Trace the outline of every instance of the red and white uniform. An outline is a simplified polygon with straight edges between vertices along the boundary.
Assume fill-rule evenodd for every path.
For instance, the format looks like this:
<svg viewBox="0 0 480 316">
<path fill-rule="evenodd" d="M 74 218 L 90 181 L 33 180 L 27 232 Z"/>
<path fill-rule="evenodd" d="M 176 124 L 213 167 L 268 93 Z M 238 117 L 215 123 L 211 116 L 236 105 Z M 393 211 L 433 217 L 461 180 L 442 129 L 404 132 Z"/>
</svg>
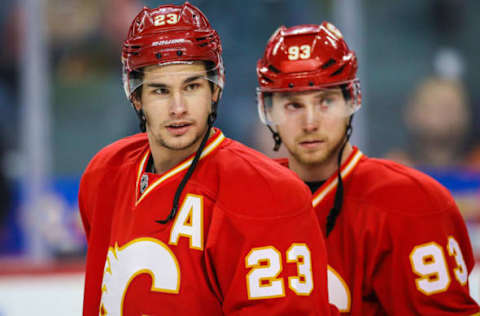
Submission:
<svg viewBox="0 0 480 316">
<path fill-rule="evenodd" d="M 355 147 L 353 151 L 341 167 L 341 171 L 344 188 L 343 205 L 334 228 L 326 240 L 329 265 L 328 274 L 330 301 L 336 305 L 343 315 L 360 315 L 364 316 L 383 315 L 472 315 L 479 312 L 479 307 L 470 296 L 467 278 L 474 264 L 471 245 L 463 219 L 453 199 L 447 190 L 437 182 L 423 173 L 390 161 L 368 158 Z M 333 205 L 337 182 L 336 172 L 313 195 L 313 204 L 321 226 L 325 233 L 326 219 Z M 282 159 L 280 163 L 288 166 L 288 160 Z"/>
<path fill-rule="evenodd" d="M 155 222 L 165 219 L 170 212 L 175 192 L 193 158 L 189 157 L 172 169 L 159 175 L 146 172 L 145 168 L 150 155 L 149 144 L 145 133 L 123 139 L 105 148 L 93 158 L 82 177 L 79 195 L 79 205 L 88 241 L 83 315 L 178 315 L 330 315 L 327 291 L 327 263 L 324 240 L 311 204 L 311 195 L 307 188 L 293 173 L 258 153 L 226 137 L 218 130 L 209 140 L 197 167 L 183 192 L 176 217 L 165 225 Z"/>
</svg>

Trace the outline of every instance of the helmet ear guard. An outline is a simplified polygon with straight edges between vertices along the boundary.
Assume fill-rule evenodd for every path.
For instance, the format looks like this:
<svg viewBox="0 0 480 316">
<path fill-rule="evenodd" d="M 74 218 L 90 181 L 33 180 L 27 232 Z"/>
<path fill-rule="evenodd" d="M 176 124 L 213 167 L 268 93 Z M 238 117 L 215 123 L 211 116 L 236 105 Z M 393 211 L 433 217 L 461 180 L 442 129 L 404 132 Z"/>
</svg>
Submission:
<svg viewBox="0 0 480 316">
<path fill-rule="evenodd" d="M 345 100 L 348 102 L 352 109 L 352 115 L 356 112 L 361 108 L 362 104 L 362 97 L 360 85 L 360 82 L 358 78 L 354 78 L 356 79 L 351 80 L 346 83 L 341 84 L 339 85 L 342 91 Z"/>
</svg>

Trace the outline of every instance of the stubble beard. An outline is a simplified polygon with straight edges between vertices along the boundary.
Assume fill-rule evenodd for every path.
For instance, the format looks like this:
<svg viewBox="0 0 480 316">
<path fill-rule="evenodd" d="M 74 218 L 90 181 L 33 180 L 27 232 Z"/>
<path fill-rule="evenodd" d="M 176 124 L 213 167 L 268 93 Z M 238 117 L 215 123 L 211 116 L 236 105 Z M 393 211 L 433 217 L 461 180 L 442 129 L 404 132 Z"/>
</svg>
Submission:
<svg viewBox="0 0 480 316">
<path fill-rule="evenodd" d="M 323 165 L 333 160 L 331 159 L 337 160 L 340 149 L 344 142 L 345 137 L 341 137 L 335 144 L 329 145 L 325 149 L 321 149 L 313 152 L 306 151 L 302 149 L 297 147 L 291 148 L 286 147 L 292 157 L 299 163 L 306 166 Z"/>
<path fill-rule="evenodd" d="M 188 141 L 191 136 L 187 134 L 177 137 L 168 135 L 168 131 L 166 133 L 167 136 L 163 136 L 161 132 L 154 138 L 157 144 L 169 150 L 174 151 L 180 151 L 188 149 L 195 146 L 195 145 L 200 143 L 203 137 L 207 131 L 208 126 L 206 124 L 201 131 L 195 133 L 192 140 Z M 182 138 L 188 138 L 184 140 Z M 194 132 L 196 131 L 191 131 Z"/>
</svg>

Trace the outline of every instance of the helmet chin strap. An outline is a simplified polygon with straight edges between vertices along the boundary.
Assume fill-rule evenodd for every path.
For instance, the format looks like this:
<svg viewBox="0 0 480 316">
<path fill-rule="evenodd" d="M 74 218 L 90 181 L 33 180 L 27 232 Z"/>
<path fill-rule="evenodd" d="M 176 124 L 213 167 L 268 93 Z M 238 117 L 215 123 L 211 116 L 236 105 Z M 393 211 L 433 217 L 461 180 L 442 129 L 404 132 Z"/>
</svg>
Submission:
<svg viewBox="0 0 480 316">
<path fill-rule="evenodd" d="M 280 135 L 275 131 L 274 130 L 271 126 L 267 124 L 267 128 L 269 129 L 272 134 L 275 144 L 273 149 L 274 151 L 278 151 L 282 143 L 282 141 Z"/>
<path fill-rule="evenodd" d="M 337 180 L 338 178 L 337 188 L 335 193 L 334 204 L 329 213 L 327 217 L 326 230 L 326 234 L 328 238 L 335 225 L 337 217 L 339 216 L 342 207 L 343 201 L 343 194 L 344 190 L 343 183 L 341 175 L 341 162 L 343 154 L 345 147 L 349 140 L 352 135 L 353 129 L 352 123 L 354 114 L 352 114 L 349 119 L 343 143 L 341 145 L 337 159 Z M 275 142 L 274 151 L 278 151 L 282 141 L 280 136 L 270 125 L 266 125 L 271 132 Z"/>
<path fill-rule="evenodd" d="M 143 109 L 141 109 L 137 110 L 134 106 L 134 109 L 138 117 L 140 122 L 139 123 L 139 128 L 141 132 L 145 133 L 146 131 L 146 119 L 144 114 Z"/>
<path fill-rule="evenodd" d="M 338 181 L 334 200 L 334 204 L 327 217 L 326 230 L 326 234 L 327 238 L 335 226 L 336 220 L 340 213 L 342 207 L 343 201 L 343 193 L 344 189 L 341 174 L 341 162 L 343 154 L 344 149 L 350 138 L 353 131 L 352 123 L 353 117 L 353 113 L 349 119 L 345 136 L 344 141 L 341 147 L 338 155 L 337 164 L 337 177 Z"/>
<path fill-rule="evenodd" d="M 217 107 L 218 101 L 212 101 L 212 112 L 208 115 L 207 122 L 207 130 L 195 155 L 192 162 L 177 189 L 174 198 L 172 208 L 168 216 L 163 220 L 157 220 L 156 222 L 161 224 L 165 224 L 174 218 L 178 210 L 179 200 L 184 189 L 188 181 L 192 175 L 197 165 L 205 146 L 208 139 L 209 139 L 210 133 L 217 116 Z"/>
</svg>

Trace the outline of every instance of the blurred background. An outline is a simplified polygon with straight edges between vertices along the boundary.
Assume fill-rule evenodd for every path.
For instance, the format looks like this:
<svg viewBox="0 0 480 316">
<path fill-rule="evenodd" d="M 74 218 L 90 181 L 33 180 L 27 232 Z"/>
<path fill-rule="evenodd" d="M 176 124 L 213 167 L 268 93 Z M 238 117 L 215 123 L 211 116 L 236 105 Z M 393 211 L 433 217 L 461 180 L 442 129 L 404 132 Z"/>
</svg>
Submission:
<svg viewBox="0 0 480 316">
<path fill-rule="evenodd" d="M 85 242 L 77 208 L 77 193 L 80 176 L 92 156 L 105 145 L 138 131 L 137 119 L 122 90 L 120 49 L 131 21 L 143 6 L 155 7 L 166 2 L 149 0 L 1 0 L 0 8 L 0 89 L 0 316 L 33 315 L 43 315 L 80 315 L 82 295 L 82 275 Z M 218 126 L 229 136 L 272 156 L 273 139 L 257 117 L 255 94 L 256 82 L 255 66 L 268 39 L 278 26 L 330 21 L 342 31 L 347 42 L 357 53 L 360 63 L 359 73 L 363 95 L 363 107 L 355 118 L 353 143 L 368 155 L 393 159 L 427 172 L 451 190 L 466 220 L 477 260 L 480 261 L 480 91 L 480 67 L 478 34 L 480 30 L 480 2 L 473 0 L 405 0 L 397 2 L 374 0 L 249 0 L 235 1 L 213 0 L 192 0 L 207 16 L 223 41 L 226 85 L 219 109 Z M 480 299 L 480 279 L 478 269 L 471 281 L 472 293 Z"/>
</svg>

